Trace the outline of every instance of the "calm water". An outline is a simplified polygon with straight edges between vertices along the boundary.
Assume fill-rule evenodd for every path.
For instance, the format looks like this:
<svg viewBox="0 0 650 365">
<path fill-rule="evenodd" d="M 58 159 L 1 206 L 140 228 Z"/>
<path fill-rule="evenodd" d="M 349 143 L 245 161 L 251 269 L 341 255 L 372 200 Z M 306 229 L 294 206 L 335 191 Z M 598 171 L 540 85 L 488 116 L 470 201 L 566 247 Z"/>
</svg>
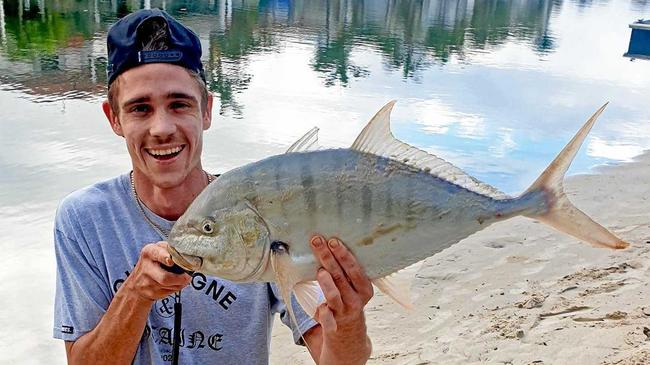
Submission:
<svg viewBox="0 0 650 365">
<path fill-rule="evenodd" d="M 572 167 L 571 173 L 589 172 L 594 165 L 628 161 L 650 147 L 650 61 L 625 59 L 630 32 L 627 24 L 639 18 L 650 18 L 650 0 L 559 1 L 423 1 L 68 1 L 0 0 L 0 145 L 0 229 L 3 233 L 0 278 L 0 363 L 40 364 L 64 362 L 62 343 L 51 339 L 52 307 L 54 287 L 54 259 L 51 244 L 52 217 L 58 201 L 72 190 L 128 170 L 130 164 L 121 139 L 113 135 L 100 109 L 106 77 L 105 35 L 109 26 L 118 18 L 141 7 L 162 7 L 192 27 L 201 36 L 210 89 L 217 97 L 214 123 L 205 137 L 204 165 L 217 173 L 280 152 L 313 126 L 321 127 L 320 142 L 326 146 L 349 146 L 370 116 L 391 98 L 399 101 L 393 113 L 393 130 L 399 138 L 449 160 L 475 176 L 512 194 L 525 189 L 595 109 L 608 100 L 610 104 Z"/>
</svg>

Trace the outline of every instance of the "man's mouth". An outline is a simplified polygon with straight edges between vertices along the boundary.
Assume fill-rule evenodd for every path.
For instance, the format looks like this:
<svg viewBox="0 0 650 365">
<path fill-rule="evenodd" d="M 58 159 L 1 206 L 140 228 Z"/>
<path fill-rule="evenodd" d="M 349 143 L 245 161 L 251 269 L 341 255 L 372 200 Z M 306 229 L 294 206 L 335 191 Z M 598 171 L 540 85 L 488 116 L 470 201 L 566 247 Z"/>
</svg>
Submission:
<svg viewBox="0 0 650 365">
<path fill-rule="evenodd" d="M 179 155 L 184 149 L 185 145 L 180 146 L 167 148 L 145 148 L 145 150 L 149 155 L 158 160 L 168 160 L 173 158 Z"/>
</svg>

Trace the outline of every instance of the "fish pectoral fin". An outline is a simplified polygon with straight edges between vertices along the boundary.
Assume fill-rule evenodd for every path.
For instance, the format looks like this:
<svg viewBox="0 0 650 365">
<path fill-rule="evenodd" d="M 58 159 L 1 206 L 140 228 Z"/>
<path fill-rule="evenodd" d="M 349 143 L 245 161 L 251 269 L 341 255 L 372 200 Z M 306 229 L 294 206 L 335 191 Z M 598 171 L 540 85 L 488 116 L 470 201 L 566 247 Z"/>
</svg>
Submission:
<svg viewBox="0 0 650 365">
<path fill-rule="evenodd" d="M 270 260 L 276 279 L 276 283 L 277 285 L 290 317 L 291 322 L 294 324 L 296 330 L 300 331 L 299 324 L 294 314 L 292 299 L 292 292 L 300 280 L 294 268 L 294 264 L 289 254 L 287 253 L 279 253 L 272 252 Z M 305 346 L 309 347 L 303 336 L 301 335 L 302 340 Z M 302 306 L 299 300 L 298 303 Z"/>
<path fill-rule="evenodd" d="M 319 148 L 318 143 L 318 133 L 319 129 L 318 127 L 314 127 L 303 136 L 290 146 L 286 153 L 300 152 L 304 152 L 312 150 L 315 150 Z"/>
<path fill-rule="evenodd" d="M 295 285 L 293 291 L 296 299 L 302 308 L 309 316 L 313 318 L 318 306 L 322 300 L 322 294 L 320 287 L 316 281 L 304 281 L 306 282 L 301 282 Z"/>
<path fill-rule="evenodd" d="M 381 292 L 388 296 L 407 310 L 411 310 L 413 306 L 410 293 L 410 285 L 404 285 L 404 283 L 396 277 L 391 275 L 381 278 L 373 279 L 372 282 Z"/>
<path fill-rule="evenodd" d="M 298 281 L 292 266 L 293 262 L 288 254 L 277 254 L 272 251 L 270 261 L 276 278 L 276 282 L 283 300 L 289 312 L 291 319 L 297 327 L 297 321 L 296 321 L 292 306 L 291 295 L 294 288 Z"/>
<path fill-rule="evenodd" d="M 371 119 L 352 145 L 351 149 L 384 157 L 421 170 L 439 178 L 477 193 L 497 199 L 505 198 L 508 196 L 495 188 L 472 177 L 459 168 L 441 158 L 396 139 L 390 130 L 390 114 L 396 101 L 390 101 Z"/>
</svg>

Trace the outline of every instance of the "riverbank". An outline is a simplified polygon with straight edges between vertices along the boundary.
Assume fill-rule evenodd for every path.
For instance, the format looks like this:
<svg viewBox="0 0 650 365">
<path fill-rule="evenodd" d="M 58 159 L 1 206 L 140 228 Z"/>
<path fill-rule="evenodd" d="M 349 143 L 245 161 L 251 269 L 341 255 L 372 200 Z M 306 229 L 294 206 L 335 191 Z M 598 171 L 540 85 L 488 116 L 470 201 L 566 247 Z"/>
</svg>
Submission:
<svg viewBox="0 0 650 365">
<path fill-rule="evenodd" d="M 415 309 L 408 313 L 378 292 L 367 307 L 367 322 L 374 349 L 370 364 L 600 364 L 615 365 L 650 363 L 650 191 L 650 152 L 631 163 L 598 168 L 597 174 L 572 176 L 565 183 L 567 194 L 577 206 L 631 245 L 627 250 L 615 251 L 591 247 L 529 219 L 517 218 L 494 225 L 424 261 L 417 271 L 412 287 Z M 311 364 L 306 350 L 291 344 L 288 330 L 277 321 L 272 346 L 272 364 Z"/>
</svg>

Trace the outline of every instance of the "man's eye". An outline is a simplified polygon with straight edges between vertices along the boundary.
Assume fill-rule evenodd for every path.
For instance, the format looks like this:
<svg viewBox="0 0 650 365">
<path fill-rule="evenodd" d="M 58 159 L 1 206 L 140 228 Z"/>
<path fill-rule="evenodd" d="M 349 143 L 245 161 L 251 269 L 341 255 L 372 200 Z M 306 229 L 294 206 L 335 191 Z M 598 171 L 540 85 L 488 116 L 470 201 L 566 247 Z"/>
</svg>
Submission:
<svg viewBox="0 0 650 365">
<path fill-rule="evenodd" d="M 131 108 L 131 112 L 136 113 L 145 113 L 150 111 L 150 107 L 148 105 L 144 104 L 139 104 L 141 105 L 136 105 Z"/>
<path fill-rule="evenodd" d="M 179 102 L 175 102 L 171 104 L 171 108 L 174 109 L 180 109 L 189 108 L 189 105 L 186 103 Z"/>
</svg>

